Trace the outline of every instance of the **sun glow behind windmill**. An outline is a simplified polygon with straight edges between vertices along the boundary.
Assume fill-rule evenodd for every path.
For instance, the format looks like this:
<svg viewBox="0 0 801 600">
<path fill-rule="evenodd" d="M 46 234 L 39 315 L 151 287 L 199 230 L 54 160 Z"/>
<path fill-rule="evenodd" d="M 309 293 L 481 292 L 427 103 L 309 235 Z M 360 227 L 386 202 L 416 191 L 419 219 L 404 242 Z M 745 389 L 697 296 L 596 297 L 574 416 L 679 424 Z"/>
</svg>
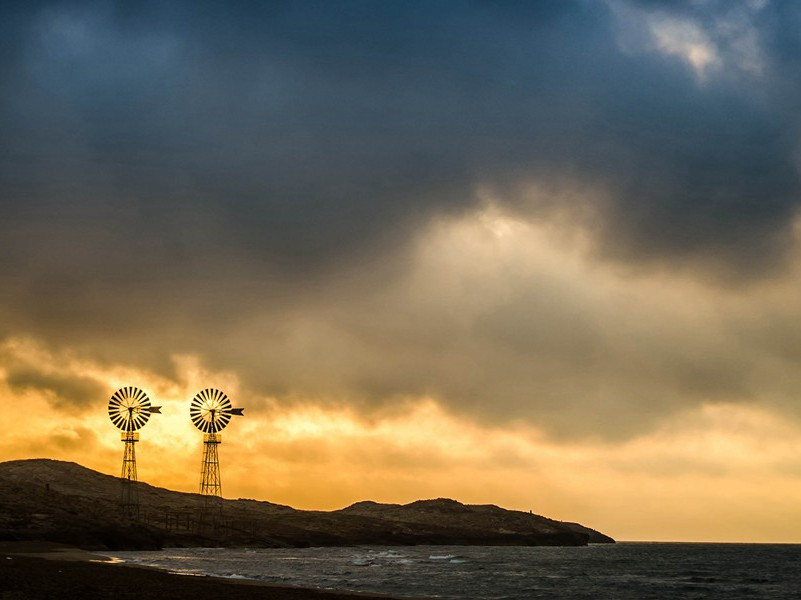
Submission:
<svg viewBox="0 0 801 600">
<path fill-rule="evenodd" d="M 220 431 L 226 427 L 233 416 L 242 416 L 244 408 L 233 408 L 231 401 L 224 392 L 216 389 L 209 388 L 201 391 L 193 399 L 190 405 L 190 418 L 197 429 L 204 433 L 204 451 L 201 469 L 200 493 L 204 498 L 204 507 L 216 502 L 216 507 L 221 507 L 221 479 L 217 446 L 221 443 Z"/>
<path fill-rule="evenodd" d="M 152 406 L 151 402 L 146 393 L 138 388 L 130 386 L 121 388 L 112 395 L 108 405 L 108 412 L 111 422 L 122 432 L 121 439 L 124 443 L 124 450 L 121 474 L 122 487 L 121 496 L 121 506 L 125 517 L 132 518 L 137 518 L 139 513 L 139 502 L 136 484 L 137 480 L 137 472 L 135 450 L 135 444 L 139 439 L 138 431 L 146 424 L 152 414 L 160 414 L 161 406 Z"/>
</svg>

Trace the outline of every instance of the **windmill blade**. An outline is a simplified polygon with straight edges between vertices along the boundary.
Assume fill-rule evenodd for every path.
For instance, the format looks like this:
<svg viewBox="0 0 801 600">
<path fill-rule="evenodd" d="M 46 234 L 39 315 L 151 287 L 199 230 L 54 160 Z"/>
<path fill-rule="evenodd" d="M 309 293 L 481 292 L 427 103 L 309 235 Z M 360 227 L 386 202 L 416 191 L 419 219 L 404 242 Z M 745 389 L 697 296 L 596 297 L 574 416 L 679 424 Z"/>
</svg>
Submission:
<svg viewBox="0 0 801 600">
<path fill-rule="evenodd" d="M 189 415 L 194 427 L 205 433 L 216 433 L 225 427 L 230 417 L 231 403 L 226 394 L 216 388 L 205 388 L 198 392 L 190 402 Z"/>
<path fill-rule="evenodd" d="M 131 432 L 140 429 L 148 422 L 151 412 L 159 412 L 160 406 L 154 411 L 151 406 L 151 401 L 145 392 L 139 388 L 132 386 L 125 386 L 113 393 L 108 404 L 109 417 L 115 427 L 127 432 Z"/>
</svg>

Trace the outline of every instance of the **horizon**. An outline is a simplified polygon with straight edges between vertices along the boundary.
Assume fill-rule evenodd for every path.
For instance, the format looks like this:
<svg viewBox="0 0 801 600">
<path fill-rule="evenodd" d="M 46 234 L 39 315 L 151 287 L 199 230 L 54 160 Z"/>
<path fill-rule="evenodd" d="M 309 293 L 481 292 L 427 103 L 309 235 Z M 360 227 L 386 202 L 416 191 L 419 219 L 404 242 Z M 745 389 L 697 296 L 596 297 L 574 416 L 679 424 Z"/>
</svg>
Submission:
<svg viewBox="0 0 801 600">
<path fill-rule="evenodd" d="M 203 437 L 189 418 L 189 402 L 201 388 L 218 388 L 246 412 L 226 426 L 219 449 L 224 496 L 266 498 L 298 508 L 329 510 L 362 499 L 405 503 L 429 496 L 492 504 L 583 524 L 619 539 L 801 544 L 801 153 L 799 4 L 781 0 L 716 1 L 566 0 L 525 4 L 473 1 L 381 3 L 280 2 L 231 6 L 172 0 L 131 5 L 113 0 L 36 1 L 0 5 L 0 334 L 0 396 L 14 409 L 12 426 L 0 441 L 0 461 L 43 455 L 109 473 L 119 472 L 124 447 L 106 409 L 110 396 L 123 385 L 136 385 L 164 410 L 141 428 L 137 451 L 140 480 L 182 491 L 198 490 Z"/>
<path fill-rule="evenodd" d="M 465 502 L 458 498 L 440 496 L 436 497 L 422 497 L 403 502 L 394 502 L 390 500 L 378 502 L 369 498 L 362 498 L 346 505 L 323 508 L 311 506 L 301 508 L 287 504 L 275 502 L 268 498 L 230 497 L 223 495 L 223 499 L 227 501 L 246 501 L 265 502 L 278 506 L 286 506 L 295 510 L 333 512 L 345 509 L 355 504 L 366 502 L 388 505 L 402 506 L 417 502 L 437 500 L 451 500 L 465 505 L 476 506 L 494 506 L 508 510 L 515 510 L 527 513 L 530 511 L 501 505 L 493 502 Z M 654 543 L 677 544 L 718 544 L 801 545 L 801 542 L 787 541 L 764 541 L 758 540 L 742 541 L 721 539 L 717 540 L 699 539 L 623 539 L 615 538 L 615 543 Z M 2 462 L 49 460 L 74 464 L 79 467 L 91 470 L 99 474 L 120 479 L 119 475 L 113 473 L 98 471 L 75 461 L 63 460 L 46 457 L 30 457 L 21 459 L 14 459 Z M 136 482 L 169 491 L 201 496 L 198 490 L 174 489 L 164 485 L 158 485 L 140 478 Z M 575 522 L 579 521 L 567 519 L 555 519 L 560 521 Z M 612 532 L 602 531 L 600 532 L 614 537 Z M 533 512 L 547 518 L 554 518 L 544 514 Z M 586 523 L 578 523 L 588 527 L 595 528 Z"/>
<path fill-rule="evenodd" d="M 311 511 L 334 512 L 344 510 L 354 505 L 362 503 L 369 503 L 390 506 L 405 506 L 419 502 L 427 502 L 441 500 L 446 500 L 469 506 L 493 506 L 507 510 L 518 510 L 492 503 L 473 503 L 461 502 L 458 498 L 442 497 L 419 498 L 413 501 L 401 503 L 388 501 L 384 502 L 376 502 L 367 498 L 359 500 L 347 505 L 334 508 L 320 509 L 312 507 L 306 508 L 299 508 L 284 504 L 273 502 L 267 498 L 223 497 L 223 500 L 233 502 L 239 501 L 254 502 L 264 502 L 277 506 L 282 506 L 301 511 Z M 801 545 L 801 542 L 780 542 L 750 541 L 708 540 L 632 539 L 615 539 L 615 543 L 693 544 L 713 544 L 794 545 Z M 17 462 L 47 460 L 72 464 L 92 471 L 101 475 L 120 479 L 119 475 L 97 471 L 77 462 L 41 457 L 32 457 L 24 459 L 17 459 L 1 462 Z M 179 490 L 153 484 L 147 481 L 139 479 L 137 483 L 173 492 L 200 496 L 203 494 L 197 491 Z M 537 515 L 549 518 L 548 515 Z M 518 511 L 527 513 L 530 511 Z"/>
<path fill-rule="evenodd" d="M 277 503 L 265 498 L 236 498 L 222 496 L 225 501 L 265 502 L 277 506 L 284 506 L 297 510 L 332 512 L 343 510 L 357 504 L 365 502 L 395 506 L 405 506 L 417 502 L 424 502 L 436 500 L 451 500 L 469 506 L 494 506 L 508 510 L 519 510 L 492 503 L 472 503 L 462 502 L 457 498 L 442 497 L 432 498 L 419 498 L 410 502 L 376 502 L 368 498 L 356 501 L 347 505 L 334 508 L 321 509 L 312 507 L 304 508 L 299 508 L 285 504 Z M 747 542 L 726 540 L 676 540 L 664 539 L 660 540 L 648 539 L 615 539 L 615 543 L 650 544 L 729 544 L 786 545 L 801 545 L 801 542 L 769 542 L 756 540 Z M 76 462 L 43 457 L 34 457 L 2 462 L 52 460 L 59 462 L 71 463 L 80 467 L 91 470 L 102 475 L 119 479 L 119 475 L 97 471 Z M 136 482 L 169 491 L 200 496 L 199 491 L 177 490 L 157 485 L 140 479 Z M 548 515 L 538 515 L 549 518 Z M 579 524 L 588 526 L 585 522 Z M 610 532 L 600 532 L 608 534 Z"/>
</svg>

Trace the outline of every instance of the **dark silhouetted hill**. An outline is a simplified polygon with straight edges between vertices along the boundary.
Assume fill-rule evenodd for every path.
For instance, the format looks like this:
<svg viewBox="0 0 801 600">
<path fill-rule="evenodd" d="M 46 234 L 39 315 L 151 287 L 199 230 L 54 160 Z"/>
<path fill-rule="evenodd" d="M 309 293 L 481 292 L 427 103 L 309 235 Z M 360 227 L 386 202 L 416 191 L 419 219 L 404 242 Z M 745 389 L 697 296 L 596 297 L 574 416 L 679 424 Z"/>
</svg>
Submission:
<svg viewBox="0 0 801 600">
<path fill-rule="evenodd" d="M 596 531 L 574 523 L 566 523 L 523 512 L 506 510 L 493 505 L 466 505 L 450 499 L 423 500 L 404 505 L 360 502 L 338 511 L 306 511 L 268 502 L 242 499 L 222 501 L 221 517 L 213 511 L 201 517 L 202 496 L 137 483 L 141 507 L 139 520 L 123 519 L 119 506 L 121 480 L 72 463 L 46 459 L 0 462 L 0 539 L 43 540 L 66 543 L 90 549 L 150 549 L 168 546 L 257 546 L 264 547 L 301 546 L 432 544 L 478 545 L 584 545 L 589 542 L 610 543 L 614 540 Z"/>
</svg>

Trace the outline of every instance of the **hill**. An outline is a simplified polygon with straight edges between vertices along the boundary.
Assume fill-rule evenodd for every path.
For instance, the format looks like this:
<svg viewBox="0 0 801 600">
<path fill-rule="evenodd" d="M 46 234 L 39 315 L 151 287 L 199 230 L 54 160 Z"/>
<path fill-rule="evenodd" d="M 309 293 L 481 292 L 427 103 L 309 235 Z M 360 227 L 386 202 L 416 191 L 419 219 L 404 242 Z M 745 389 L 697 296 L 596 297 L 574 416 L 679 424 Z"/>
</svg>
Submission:
<svg viewBox="0 0 801 600">
<path fill-rule="evenodd" d="M 611 544 L 614 540 L 596 531 L 574 523 L 559 522 L 535 514 L 508 510 L 492 505 L 466 505 L 450 499 L 423 500 L 404 505 L 361 502 L 337 511 L 307 511 L 268 502 L 242 499 L 222 501 L 222 512 L 201 513 L 202 496 L 137 483 L 141 506 L 139 521 L 122 518 L 119 506 L 120 480 L 73 463 L 46 459 L 32 459 L 0 463 L 0 539 L 43 540 L 67 543 L 90 549 L 149 549 L 167 546 L 259 546 L 263 547 L 356 545 L 361 544 L 550 545 L 585 545 L 590 542 Z"/>
</svg>

